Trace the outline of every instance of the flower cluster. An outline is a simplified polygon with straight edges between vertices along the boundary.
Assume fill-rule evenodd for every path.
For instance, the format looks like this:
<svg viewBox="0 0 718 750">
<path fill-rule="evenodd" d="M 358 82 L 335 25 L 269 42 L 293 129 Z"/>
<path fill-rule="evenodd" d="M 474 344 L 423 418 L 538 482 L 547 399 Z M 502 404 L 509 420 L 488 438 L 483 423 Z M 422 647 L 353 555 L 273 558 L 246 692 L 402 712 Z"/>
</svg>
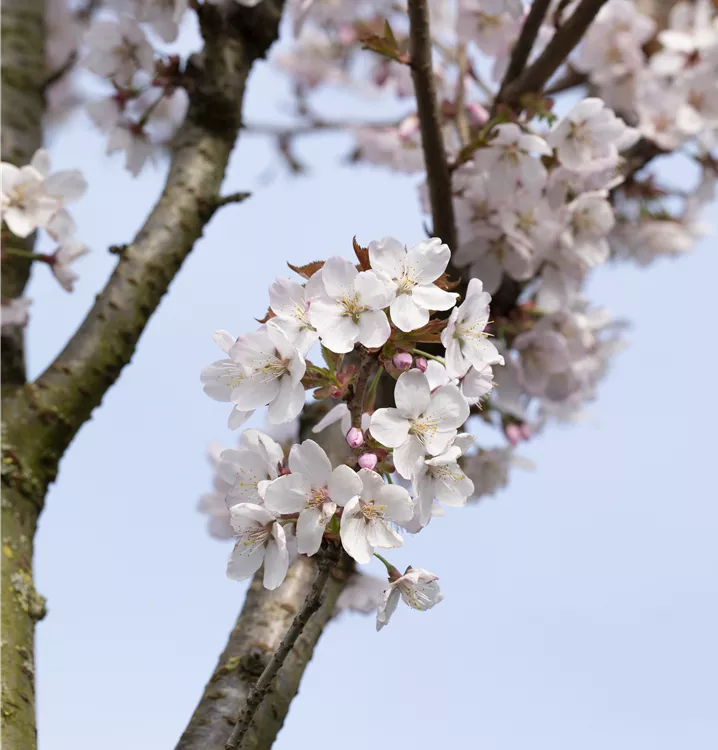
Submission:
<svg viewBox="0 0 718 750">
<path fill-rule="evenodd" d="M 200 378 L 209 397 L 231 403 L 230 427 L 240 426 L 256 409 L 267 406 L 269 423 L 286 423 L 295 418 L 303 407 L 305 390 L 313 389 L 317 398 L 332 396 L 340 401 L 313 427 L 316 434 L 337 421 L 343 429 L 349 457 L 335 464 L 318 442 L 308 438 L 286 450 L 270 437 L 255 430 L 244 430 L 238 448 L 214 454 L 215 490 L 201 499 L 200 509 L 209 515 L 212 534 L 227 537 L 229 525 L 238 538 L 227 569 L 230 578 L 246 579 L 264 565 L 264 584 L 271 589 L 281 584 L 293 554 L 316 555 L 323 543 L 340 545 L 357 563 L 366 564 L 376 555 L 388 566 L 390 584 L 379 607 L 378 627 L 386 623 L 400 596 L 413 608 L 426 609 L 442 599 L 434 575 L 412 567 L 402 576 L 376 551 L 402 546 L 401 530 L 417 533 L 441 512 L 441 505 L 463 506 L 474 493 L 474 485 L 459 463 L 475 442 L 471 435 L 460 430 L 493 389 L 493 368 L 505 362 L 487 335 L 491 298 L 478 279 L 471 279 L 461 303 L 446 274 L 451 252 L 435 237 L 408 248 L 392 237 L 386 237 L 363 248 L 354 242 L 358 265 L 340 257 L 296 269 L 306 279 L 303 284 L 280 278 L 269 287 L 270 311 L 258 330 L 235 338 L 220 330 L 213 337 L 228 356 L 204 369 Z M 382 374 L 395 379 L 394 408 L 374 408 L 376 391 Z M 323 368 L 306 359 L 313 345 L 319 344 L 326 360 Z M 415 349 L 422 341 L 438 351 L 434 354 Z"/>
<path fill-rule="evenodd" d="M 66 207 L 70 203 L 81 198 L 86 189 L 86 182 L 78 170 L 65 170 L 52 173 L 49 153 L 44 149 L 40 149 L 33 155 L 30 164 L 19 167 L 9 163 L 2 162 L 2 191 L 0 207 L 0 215 L 10 231 L 17 236 L 23 238 L 42 228 L 57 245 L 53 253 L 46 255 L 29 255 L 31 259 L 42 261 L 49 265 L 54 276 L 65 290 L 72 291 L 77 276 L 70 265 L 89 250 L 76 237 L 76 225 Z M 14 317 L 20 322 L 26 319 L 27 306 L 25 303 L 23 315 Z M 23 251 L 6 248 L 4 253 L 11 254 L 25 253 Z M 23 306 L 16 306 L 19 312 Z"/>
</svg>

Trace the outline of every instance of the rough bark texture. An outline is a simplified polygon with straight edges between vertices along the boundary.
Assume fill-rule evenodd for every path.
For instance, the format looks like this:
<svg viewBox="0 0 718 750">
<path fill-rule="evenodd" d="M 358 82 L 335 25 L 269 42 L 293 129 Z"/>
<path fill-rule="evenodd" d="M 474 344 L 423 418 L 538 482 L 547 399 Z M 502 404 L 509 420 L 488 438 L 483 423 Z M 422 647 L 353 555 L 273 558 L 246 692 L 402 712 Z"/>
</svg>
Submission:
<svg viewBox="0 0 718 750">
<path fill-rule="evenodd" d="M 0 564 L 2 651 L 1 661 L 2 681 L 0 707 L 0 718 L 3 746 L 7 750 L 30 750 L 36 746 L 34 674 L 34 624 L 44 613 L 44 601 L 35 593 L 32 576 L 33 538 L 39 508 L 38 489 L 21 476 L 14 477 L 16 486 L 23 486 L 24 493 L 4 486 L 1 505 L 2 549 Z M 29 162 L 33 154 L 42 144 L 42 123 L 44 104 L 41 88 L 44 74 L 44 0 L 5 0 L 2 5 L 2 126 L 1 141 L 2 161 L 21 166 Z M 23 328 L 17 327 L 2 333 L 2 395 L 10 394 L 25 382 L 25 373 Z M 21 296 L 29 277 L 30 261 L 13 256 L 2 263 L 2 298 L 7 301 Z M 3 223 L 2 230 L 2 249 L 32 250 L 34 236 L 23 240 L 11 234 Z M 15 474 L 12 457 L 3 455 L 2 476 Z"/>
<path fill-rule="evenodd" d="M 44 75 L 44 0 L 6 0 L 2 5 L 2 121 L 1 144 L 2 161 L 21 166 L 29 162 L 33 154 L 42 144 L 42 121 L 44 109 L 42 86 Z M 2 333 L 2 379 L 4 387 L 20 385 L 25 379 L 23 336 L 22 327 Z M 28 280 L 31 262 L 27 258 L 9 257 L 2 263 L 2 299 L 9 300 L 21 296 Z M 2 231 L 2 245 L 5 250 L 32 250 L 34 238 L 21 239 L 9 232 L 3 222 Z"/>
<path fill-rule="evenodd" d="M 29 750 L 36 745 L 34 708 L 33 627 L 45 605 L 35 592 L 32 580 L 32 542 L 47 487 L 55 478 L 60 459 L 76 433 L 128 363 L 147 322 L 217 206 L 221 182 L 241 124 L 241 110 L 247 77 L 254 61 L 263 56 L 277 36 L 282 2 L 267 0 L 254 10 L 232 4 L 223 12 L 210 5 L 203 6 L 201 26 L 205 42 L 204 52 L 191 59 L 186 76 L 191 106 L 174 144 L 169 174 L 162 195 L 133 242 L 122 252 L 116 269 L 85 320 L 54 363 L 33 383 L 14 388 L 3 382 L 2 530 L 3 534 L 2 597 L 3 747 L 9 750 Z M 3 5 L 3 65 L 8 54 L 13 65 L 3 71 L 3 159 L 6 145 L 16 162 L 26 162 L 39 143 L 38 130 L 42 96 L 28 93 L 26 102 L 19 89 L 37 90 L 42 77 L 42 63 L 32 64 L 31 45 L 42 47 L 42 4 L 34 0 L 11 0 Z M 3 263 L 3 291 L 16 297 L 27 277 L 15 272 Z M 13 350 L 3 347 L 3 378 L 6 362 L 12 364 Z M 18 88 L 6 99 L 7 72 Z M 22 131 L 25 123 L 34 136 Z"/>
<path fill-rule="evenodd" d="M 177 750 L 221 750 L 227 741 L 237 717 L 238 710 L 281 642 L 294 617 L 302 606 L 316 577 L 316 566 L 310 558 L 300 557 L 290 569 L 284 584 L 274 591 L 263 589 L 261 576 L 254 577 L 241 613 L 195 712 L 177 746 Z M 318 640 L 331 616 L 350 569 L 349 561 L 344 560 L 325 588 L 323 604 L 311 619 L 273 681 L 271 689 L 263 701 L 245 738 L 243 748 L 270 748 L 286 717 L 291 702 L 298 691 L 300 681 Z"/>
</svg>

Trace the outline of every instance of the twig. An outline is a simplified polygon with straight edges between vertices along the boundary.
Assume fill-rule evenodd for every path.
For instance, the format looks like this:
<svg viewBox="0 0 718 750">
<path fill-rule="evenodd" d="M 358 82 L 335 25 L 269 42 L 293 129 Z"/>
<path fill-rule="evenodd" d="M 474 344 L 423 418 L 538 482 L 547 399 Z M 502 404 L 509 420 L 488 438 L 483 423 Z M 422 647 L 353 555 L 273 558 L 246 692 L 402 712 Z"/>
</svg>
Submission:
<svg viewBox="0 0 718 750">
<path fill-rule="evenodd" d="M 587 80 L 587 76 L 569 67 L 568 71 L 551 86 L 547 88 L 544 92 L 546 96 L 552 96 L 556 94 L 561 93 L 574 87 L 584 84 Z"/>
<path fill-rule="evenodd" d="M 350 399 L 348 405 L 352 420 L 352 426 L 361 429 L 361 421 L 369 379 L 376 357 L 367 351 L 363 350 L 356 380 L 354 384 L 352 397 Z"/>
<path fill-rule="evenodd" d="M 471 137 L 470 128 L 466 112 L 466 76 L 468 68 L 468 62 L 465 44 L 459 42 L 458 49 L 458 71 L 456 101 L 456 118 L 457 130 L 462 147 L 469 143 Z"/>
<path fill-rule="evenodd" d="M 52 72 L 41 82 L 40 87 L 41 93 L 45 93 L 49 88 L 65 76 L 75 64 L 77 62 L 78 56 L 77 51 L 73 50 L 62 65 Z"/>
<path fill-rule="evenodd" d="M 457 248 L 457 236 L 451 190 L 451 179 L 441 129 L 441 124 L 432 65 L 432 47 L 427 0 L 409 0 L 408 11 L 410 26 L 410 51 L 412 76 L 414 84 L 423 150 L 425 162 L 433 223 L 433 233 L 453 250 Z"/>
<path fill-rule="evenodd" d="M 534 0 L 522 28 L 518 39 L 513 48 L 512 55 L 498 94 L 495 99 L 492 111 L 492 117 L 495 113 L 497 105 L 503 101 L 507 88 L 522 74 L 532 51 L 541 26 L 547 13 L 552 0 Z"/>
<path fill-rule="evenodd" d="M 324 589 L 329 579 L 332 570 L 338 559 L 338 549 L 332 546 L 319 552 L 317 563 L 317 574 L 315 580 L 302 608 L 295 617 L 278 648 L 250 692 L 237 717 L 237 721 L 225 746 L 226 750 L 233 750 L 240 747 L 256 713 L 269 690 L 274 679 L 312 616 L 322 606 Z"/>
<path fill-rule="evenodd" d="M 518 104 L 521 96 L 527 93 L 539 93 L 547 82 L 566 59 L 579 42 L 601 8 L 608 0 L 582 0 L 579 5 L 571 16 L 554 35 L 549 44 L 539 56 L 506 90 L 503 99 L 504 103 L 514 105 Z"/>
</svg>

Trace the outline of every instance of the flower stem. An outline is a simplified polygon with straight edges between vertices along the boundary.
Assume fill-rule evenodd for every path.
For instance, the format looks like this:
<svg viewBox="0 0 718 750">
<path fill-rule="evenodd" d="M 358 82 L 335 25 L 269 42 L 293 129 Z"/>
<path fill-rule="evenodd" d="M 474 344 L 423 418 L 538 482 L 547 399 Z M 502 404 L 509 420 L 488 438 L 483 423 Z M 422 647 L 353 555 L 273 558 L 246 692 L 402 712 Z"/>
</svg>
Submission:
<svg viewBox="0 0 718 750">
<path fill-rule="evenodd" d="M 377 388 L 384 369 L 380 362 L 380 364 L 367 392 L 365 402 L 364 411 L 369 412 L 373 411 Z"/>
<path fill-rule="evenodd" d="M 3 255 L 27 258 L 33 261 L 48 262 L 48 256 L 17 248 L 5 248 L 3 251 Z"/>
<path fill-rule="evenodd" d="M 387 570 L 390 580 L 394 580 L 399 577 L 401 577 L 401 574 L 396 567 L 391 564 L 391 563 L 378 553 L 374 552 L 374 556 L 382 562 L 385 566 Z"/>
</svg>

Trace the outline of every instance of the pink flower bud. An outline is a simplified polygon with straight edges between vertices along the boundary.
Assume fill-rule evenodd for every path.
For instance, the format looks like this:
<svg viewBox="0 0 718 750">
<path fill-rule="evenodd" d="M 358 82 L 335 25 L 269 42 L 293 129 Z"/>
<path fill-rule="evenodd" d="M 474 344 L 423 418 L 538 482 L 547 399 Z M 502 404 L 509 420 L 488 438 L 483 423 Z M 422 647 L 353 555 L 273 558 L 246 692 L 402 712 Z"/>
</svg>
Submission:
<svg viewBox="0 0 718 750">
<path fill-rule="evenodd" d="M 419 369 L 422 372 L 426 372 L 428 365 L 427 359 L 423 357 L 417 357 L 414 362 L 415 367 Z"/>
<path fill-rule="evenodd" d="M 370 470 L 374 470 L 378 462 L 377 455 L 373 453 L 363 453 L 358 459 L 358 463 L 360 467 L 366 469 Z"/>
<path fill-rule="evenodd" d="M 362 431 L 356 427 L 352 427 L 346 434 L 346 441 L 349 446 L 353 448 L 357 448 L 361 446 L 364 442 L 364 437 Z"/>
<path fill-rule="evenodd" d="M 528 441 L 532 436 L 532 430 L 530 424 L 525 423 L 520 426 L 521 435 L 523 439 Z"/>
<path fill-rule="evenodd" d="M 505 434 L 512 446 L 516 446 L 521 441 L 523 437 L 522 433 L 521 426 L 515 423 L 511 423 L 505 427 Z"/>
<path fill-rule="evenodd" d="M 411 367 L 413 360 L 412 355 L 407 352 L 400 352 L 395 354 L 393 358 L 393 363 L 396 368 L 403 371 L 407 370 Z"/>
<path fill-rule="evenodd" d="M 471 124 L 476 127 L 481 127 L 489 120 L 489 113 L 483 106 L 478 103 L 470 103 L 467 108 L 469 119 Z"/>
</svg>

